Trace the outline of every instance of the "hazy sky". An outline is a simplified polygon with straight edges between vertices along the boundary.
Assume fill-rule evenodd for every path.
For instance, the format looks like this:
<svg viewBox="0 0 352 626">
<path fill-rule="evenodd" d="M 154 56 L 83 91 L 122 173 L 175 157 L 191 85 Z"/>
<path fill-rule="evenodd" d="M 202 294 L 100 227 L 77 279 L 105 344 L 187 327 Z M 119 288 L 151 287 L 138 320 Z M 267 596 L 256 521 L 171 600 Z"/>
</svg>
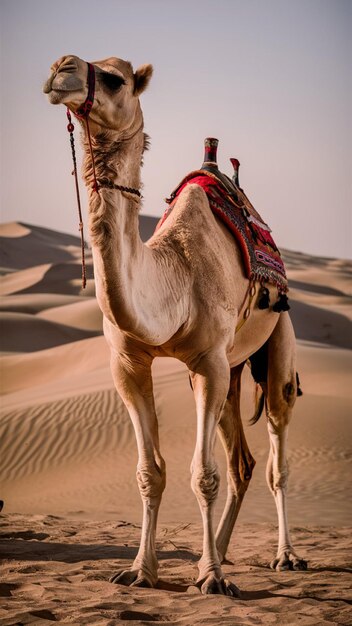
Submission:
<svg viewBox="0 0 352 626">
<path fill-rule="evenodd" d="M 241 160 L 240 182 L 257 209 L 271 226 L 278 246 L 320 255 L 346 257 L 351 255 L 351 143 L 351 28 L 352 0 L 346 0 L 44 0 L 1 0 L 1 221 L 18 220 L 78 234 L 73 180 L 71 176 L 71 159 L 64 107 L 51 107 L 40 90 L 53 61 L 65 54 L 75 54 L 88 61 L 114 55 L 130 60 L 136 68 L 147 61 L 153 63 L 155 72 L 149 90 L 141 97 L 146 129 L 152 140 L 151 149 L 146 155 L 143 171 L 144 191 L 144 213 L 160 216 L 165 206 L 163 200 L 185 174 L 202 164 L 204 136 L 219 137 L 219 162 L 221 169 L 230 173 L 229 157 L 234 156 Z"/>
</svg>

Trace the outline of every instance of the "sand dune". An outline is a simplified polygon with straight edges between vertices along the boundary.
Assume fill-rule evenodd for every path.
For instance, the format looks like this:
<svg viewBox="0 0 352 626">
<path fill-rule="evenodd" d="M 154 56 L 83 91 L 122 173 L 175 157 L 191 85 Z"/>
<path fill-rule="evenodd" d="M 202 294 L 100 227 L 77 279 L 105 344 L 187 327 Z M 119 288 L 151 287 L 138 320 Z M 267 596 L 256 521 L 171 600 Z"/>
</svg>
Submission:
<svg viewBox="0 0 352 626">
<path fill-rule="evenodd" d="M 75 302 L 71 304 L 63 305 L 46 309 L 45 311 L 36 315 L 42 319 L 63 324 L 80 329 L 102 333 L 102 314 L 95 298 L 89 299 L 86 298 L 84 301 Z"/>
<path fill-rule="evenodd" d="M 299 339 L 307 340 L 352 349 L 352 298 L 352 262 L 347 260 L 311 257 L 305 254 L 284 251 L 284 257 L 289 277 L 290 292 L 291 316 L 294 324 L 296 335 Z"/>
<path fill-rule="evenodd" d="M 332 310 L 332 307 L 326 308 L 326 306 L 313 306 L 304 302 L 296 300 L 293 294 L 290 299 L 291 310 L 290 312 L 294 325 L 297 338 L 330 345 L 335 346 L 344 347 L 348 349 L 352 349 L 352 324 L 350 319 L 345 315 L 340 312 Z M 343 310 L 346 308 L 344 304 Z"/>
<path fill-rule="evenodd" d="M 87 249 L 89 283 L 83 292 L 80 277 L 80 246 L 77 238 L 38 227 L 14 223 L 0 228 L 3 246 L 2 312 L 3 320 L 2 397 L 0 427 L 0 462 L 1 496 L 6 502 L 1 537 L 6 577 L 0 587 L 4 608 L 0 610 L 0 624 L 46 624 L 50 622 L 101 625 L 158 623 L 210 625 L 261 624 L 350 624 L 351 620 L 347 580 L 350 531 L 345 527 L 351 520 L 351 381 L 351 262 L 284 251 L 290 281 L 292 316 L 298 340 L 298 368 L 304 393 L 297 401 L 289 435 L 289 514 L 298 551 L 310 561 L 311 571 L 274 573 L 267 568 L 276 546 L 276 516 L 274 503 L 265 483 L 265 469 L 269 446 L 264 417 L 254 428 L 247 425 L 253 410 L 254 384 L 247 368 L 244 373 L 242 407 L 246 437 L 257 463 L 230 548 L 227 572 L 243 590 L 243 598 L 202 597 L 193 585 L 201 542 L 198 506 L 190 488 L 189 469 L 193 452 L 196 425 L 194 403 L 185 366 L 173 359 L 156 359 L 153 367 L 155 398 L 160 427 L 161 448 L 167 464 L 167 485 L 160 514 L 158 545 L 161 564 L 161 583 L 156 591 L 115 587 L 105 581 L 117 566 L 130 565 L 138 544 L 141 504 L 135 478 L 137 454 L 132 424 L 122 403 L 114 389 L 109 368 L 109 352 L 101 331 L 101 315 L 94 299 L 91 257 Z M 219 443 L 216 451 L 222 478 L 215 517 L 219 519 L 226 495 L 226 471 L 224 455 Z M 140 220 L 144 238 L 152 232 L 156 219 Z"/>
<path fill-rule="evenodd" d="M 69 295 L 77 295 L 82 293 L 83 297 L 86 293 L 82 288 L 80 262 L 74 263 L 68 262 L 64 263 L 52 264 L 46 271 L 38 282 L 22 289 L 20 293 L 25 294 L 34 293 L 57 293 Z M 87 278 L 92 279 L 93 273 L 92 266 L 87 262 Z"/>
<path fill-rule="evenodd" d="M 35 289 L 36 284 L 42 280 L 47 271 L 51 268 L 51 264 L 45 264 L 43 265 L 35 266 L 19 271 L 13 271 L 1 278 L 0 293 L 1 296 L 11 295 L 34 286 Z"/>
<path fill-rule="evenodd" d="M 74 296 L 59 294 L 44 293 L 42 294 L 9 295 L 0 301 L 0 310 L 10 312 L 26 313 L 35 314 L 45 310 L 64 306 L 68 304 L 73 304 L 77 302 L 82 302 L 82 298 L 79 296 Z"/>
<path fill-rule="evenodd" d="M 16 350 L 19 352 L 32 352 L 43 349 L 53 347 L 60 344 L 70 343 L 93 335 L 93 333 L 87 330 L 51 321 L 23 313 L 0 313 L 0 321 L 3 335 L 1 341 L 1 351 L 10 352 L 14 347 L 14 337 L 16 344 Z"/>
<path fill-rule="evenodd" d="M 352 292 L 351 276 L 352 272 L 352 261 L 345 259 L 338 259 L 317 257 L 313 257 L 306 254 L 284 250 L 283 256 L 290 280 L 290 285 L 296 286 L 297 282 L 301 284 L 301 288 L 324 294 L 339 295 L 345 294 L 351 296 Z"/>
<path fill-rule="evenodd" d="M 30 265 L 34 266 L 41 265 L 45 263 L 56 264 L 75 261 L 80 261 L 81 256 L 80 245 L 77 237 L 38 226 L 32 226 L 13 222 L 5 224 L 0 224 L 0 267 L 11 271 L 25 269 Z M 142 216 L 140 223 L 140 231 L 143 241 L 147 240 L 153 233 L 158 220 L 149 216 Z M 87 246 L 87 253 L 89 258 L 89 250 Z"/>
<path fill-rule="evenodd" d="M 49 382 L 58 382 L 63 379 L 71 381 L 76 374 L 82 377 L 92 370 L 98 370 L 102 367 L 108 367 L 109 354 L 105 339 L 101 337 L 97 337 L 59 346 L 51 349 L 25 354 L 8 355 L 3 358 L 3 380 L 2 391 L 6 394 L 11 394 L 39 386 L 43 386 Z M 2 400 L 6 404 L 8 396 Z"/>
<path fill-rule="evenodd" d="M 0 236 L 7 239 L 12 239 L 10 238 L 18 239 L 25 236 L 30 235 L 33 229 L 22 224 L 17 222 L 10 222 L 8 223 L 4 223 L 0 224 Z"/>
<path fill-rule="evenodd" d="M 1 250 L 0 257 L 0 266 L 17 270 L 28 268 L 29 263 L 33 266 L 41 265 L 45 263 L 55 264 L 64 262 L 68 262 L 80 258 L 80 253 L 76 237 L 61 233 L 37 226 L 33 227 L 22 224 L 11 223 L 11 224 L 0 225 Z"/>
</svg>

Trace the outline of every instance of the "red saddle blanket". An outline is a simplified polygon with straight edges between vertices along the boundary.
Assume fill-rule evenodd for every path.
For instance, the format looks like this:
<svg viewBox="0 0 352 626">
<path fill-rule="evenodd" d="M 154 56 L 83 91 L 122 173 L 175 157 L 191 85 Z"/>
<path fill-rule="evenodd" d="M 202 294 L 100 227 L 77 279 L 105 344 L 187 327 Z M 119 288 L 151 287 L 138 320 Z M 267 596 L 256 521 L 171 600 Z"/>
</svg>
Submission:
<svg viewBox="0 0 352 626">
<path fill-rule="evenodd" d="M 270 228 L 265 224 L 240 187 L 233 185 L 232 181 L 219 172 L 221 179 L 214 173 L 204 170 L 200 170 L 187 175 L 167 200 L 169 205 L 157 226 L 157 231 L 168 217 L 172 211 L 179 195 L 188 184 L 196 184 L 201 186 L 207 195 L 212 212 L 227 226 L 239 244 L 242 254 L 246 274 L 249 279 L 257 280 L 263 283 L 268 282 L 276 285 L 280 293 L 286 293 L 289 289 L 284 264 L 279 251 L 271 235 Z"/>
</svg>

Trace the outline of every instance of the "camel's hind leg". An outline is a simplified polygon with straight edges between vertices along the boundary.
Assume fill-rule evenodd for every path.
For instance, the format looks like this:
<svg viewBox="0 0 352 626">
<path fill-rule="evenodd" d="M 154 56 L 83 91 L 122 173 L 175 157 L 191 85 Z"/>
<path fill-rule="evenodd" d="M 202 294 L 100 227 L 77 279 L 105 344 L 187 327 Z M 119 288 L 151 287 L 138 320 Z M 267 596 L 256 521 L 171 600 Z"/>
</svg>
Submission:
<svg viewBox="0 0 352 626">
<path fill-rule="evenodd" d="M 219 434 L 223 444 L 227 460 L 227 469 L 228 491 L 226 504 L 216 534 L 216 544 L 220 560 L 224 560 L 231 536 L 243 499 L 251 478 L 255 462 L 249 450 L 244 434 L 240 412 L 240 402 L 241 376 L 244 363 L 231 370 L 230 388 L 218 428 Z"/>
<path fill-rule="evenodd" d="M 270 449 L 267 467 L 267 482 L 275 501 L 278 517 L 279 534 L 277 555 L 270 566 L 279 570 L 292 569 L 302 570 L 307 568 L 307 563 L 296 554 L 292 546 L 288 524 L 286 501 L 286 493 L 288 477 L 288 470 L 286 452 L 288 425 L 292 415 L 292 410 L 297 395 L 295 362 L 296 356 L 295 338 L 291 321 L 287 313 L 281 313 L 279 321 L 268 342 L 268 373 L 267 384 L 263 386 L 266 398 L 267 423 L 270 441 Z"/>
<path fill-rule="evenodd" d="M 154 404 L 151 373 L 151 361 L 144 355 L 121 355 L 113 353 L 111 360 L 111 368 L 116 388 L 127 408 L 134 427 L 138 450 L 137 480 L 143 505 L 143 517 L 140 547 L 131 569 L 118 571 L 110 580 L 114 583 L 142 587 L 154 587 L 158 579 L 157 569 L 158 565 L 156 554 L 155 539 L 158 512 L 163 491 L 165 487 L 165 465 L 160 453 L 157 420 Z"/>
</svg>

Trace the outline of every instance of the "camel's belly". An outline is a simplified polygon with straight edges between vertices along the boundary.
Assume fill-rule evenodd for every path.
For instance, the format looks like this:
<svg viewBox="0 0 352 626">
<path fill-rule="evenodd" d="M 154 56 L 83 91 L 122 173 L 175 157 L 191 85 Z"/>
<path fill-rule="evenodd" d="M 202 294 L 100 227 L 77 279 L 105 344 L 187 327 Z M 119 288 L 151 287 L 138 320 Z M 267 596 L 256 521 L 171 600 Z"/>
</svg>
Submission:
<svg viewBox="0 0 352 626">
<path fill-rule="evenodd" d="M 231 368 L 245 361 L 261 347 L 270 337 L 279 319 L 279 315 L 270 309 L 262 311 L 256 307 L 251 312 L 250 316 L 236 333 L 233 342 L 233 334 L 229 328 L 229 340 L 232 344 L 227 353 L 228 360 Z M 193 334 L 182 338 L 182 342 L 178 337 L 176 348 L 173 338 L 167 343 L 161 346 L 152 348 L 153 356 L 169 356 L 177 358 L 186 363 L 188 367 L 201 354 L 212 352 L 217 343 L 214 340 L 202 341 L 199 345 L 196 338 Z M 210 325 L 216 327 L 215 321 Z"/>
<path fill-rule="evenodd" d="M 258 308 L 256 300 L 251 308 L 250 315 L 236 333 L 234 343 L 228 354 L 230 366 L 233 367 L 245 361 L 249 356 L 257 351 L 270 337 L 279 319 L 279 314 L 274 312 L 271 308 L 262 310 Z M 277 295 L 276 288 L 269 286 L 271 303 L 274 302 Z M 240 317 L 240 322 L 243 317 Z"/>
</svg>

